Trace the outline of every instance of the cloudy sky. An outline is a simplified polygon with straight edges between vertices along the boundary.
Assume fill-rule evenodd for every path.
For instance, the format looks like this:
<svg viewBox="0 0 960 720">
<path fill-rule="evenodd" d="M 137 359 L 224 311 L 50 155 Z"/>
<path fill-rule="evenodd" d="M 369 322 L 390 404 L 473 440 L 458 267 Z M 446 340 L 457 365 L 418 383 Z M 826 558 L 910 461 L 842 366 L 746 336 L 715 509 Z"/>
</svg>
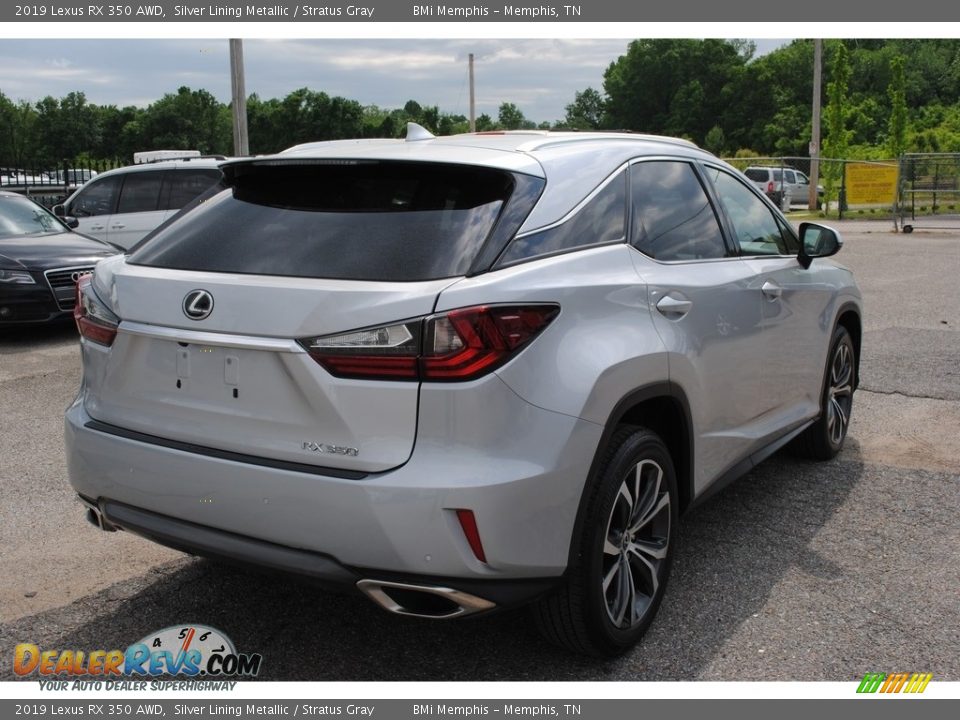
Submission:
<svg viewBox="0 0 960 720">
<path fill-rule="evenodd" d="M 564 117 L 564 106 L 573 100 L 575 92 L 591 86 L 601 90 L 604 69 L 626 50 L 627 40 L 544 39 L 396 39 L 308 39 L 245 39 L 246 90 L 263 98 L 282 97 L 296 88 L 305 87 L 388 108 L 400 107 L 411 98 L 425 105 L 438 105 L 443 112 L 469 114 L 467 53 L 474 52 L 478 112 L 496 116 L 500 102 L 515 102 L 530 120 L 553 121 Z M 92 103 L 144 106 L 183 85 L 212 92 L 222 102 L 230 101 L 228 41 L 191 39 L 7 40 L 0 41 L 0 90 L 10 99 L 35 101 L 47 95 L 60 97 L 71 91 L 82 91 Z M 778 46 L 784 40 L 757 40 L 758 54 Z"/>
</svg>

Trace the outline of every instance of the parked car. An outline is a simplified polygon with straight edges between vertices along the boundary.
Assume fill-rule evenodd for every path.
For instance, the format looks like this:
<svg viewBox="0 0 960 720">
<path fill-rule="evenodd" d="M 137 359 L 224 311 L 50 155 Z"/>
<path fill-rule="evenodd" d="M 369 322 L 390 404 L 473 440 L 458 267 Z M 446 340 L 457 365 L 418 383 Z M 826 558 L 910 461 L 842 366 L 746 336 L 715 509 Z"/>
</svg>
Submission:
<svg viewBox="0 0 960 720">
<path fill-rule="evenodd" d="M 391 613 L 447 619 L 530 603 L 546 637 L 574 651 L 613 656 L 633 646 L 654 618 L 668 579 L 680 514 L 791 441 L 814 459 L 831 459 L 843 446 L 858 380 L 862 302 L 851 272 L 827 259 L 842 247 L 837 232 L 811 222 L 794 229 L 739 172 L 685 140 L 623 134 L 507 132 L 436 138 L 414 126 L 406 140 L 318 143 L 224 164 L 224 185 L 159 230 L 128 256 L 107 260 L 79 284 L 84 383 L 65 416 L 69 479 L 97 527 L 123 529 L 182 550 L 279 569 L 362 592 Z"/>
<path fill-rule="evenodd" d="M 809 179 L 807 175 L 796 169 L 787 167 L 753 166 L 745 169 L 744 174 L 749 179 L 779 207 L 785 212 L 790 210 L 792 204 L 809 205 Z M 823 185 L 817 185 L 818 193 L 817 210 L 821 207 L 824 191 Z"/>
<path fill-rule="evenodd" d="M 34 173 L 16 169 L 6 169 L 0 175 L 0 186 L 13 187 L 24 187 L 40 185 L 49 185 L 53 184 L 53 180 L 47 173 Z"/>
<path fill-rule="evenodd" d="M 0 326 L 49 322 L 70 317 L 74 307 L 77 280 L 82 274 L 91 272 L 98 261 L 117 253 L 116 248 L 74 232 L 42 206 L 17 193 L 0 190 Z"/>
<path fill-rule="evenodd" d="M 143 164 L 120 168 L 102 173 L 91 179 L 70 196 L 63 204 L 54 206 L 54 213 L 61 217 L 78 219 L 80 231 L 128 250 L 164 221 L 220 180 L 219 160 L 207 158 L 191 158 Z"/>
<path fill-rule="evenodd" d="M 82 185 L 98 175 L 98 171 L 86 168 L 75 168 L 72 169 L 53 171 L 47 174 L 52 178 L 51 182 L 60 185 L 64 185 L 70 187 L 78 187 Z"/>
</svg>

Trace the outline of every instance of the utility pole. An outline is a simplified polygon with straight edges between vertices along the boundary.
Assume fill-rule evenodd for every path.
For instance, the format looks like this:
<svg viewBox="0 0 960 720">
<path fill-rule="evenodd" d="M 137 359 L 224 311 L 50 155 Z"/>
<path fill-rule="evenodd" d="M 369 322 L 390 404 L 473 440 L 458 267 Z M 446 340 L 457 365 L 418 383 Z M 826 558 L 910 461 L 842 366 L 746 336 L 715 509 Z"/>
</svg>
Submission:
<svg viewBox="0 0 960 720">
<path fill-rule="evenodd" d="M 808 194 L 809 209 L 814 209 L 818 200 L 819 168 L 821 129 L 821 94 L 822 72 L 822 39 L 814 39 L 814 65 L 812 115 L 812 138 L 809 148 L 811 159 L 809 196 Z"/>
<path fill-rule="evenodd" d="M 239 156 L 249 155 L 249 146 L 247 124 L 246 99 L 242 39 L 229 39 L 231 74 L 232 103 L 234 150 L 234 155 Z"/>
<path fill-rule="evenodd" d="M 474 56 L 471 52 L 468 57 L 469 65 L 469 132 L 476 132 L 475 94 L 474 73 Z"/>
</svg>

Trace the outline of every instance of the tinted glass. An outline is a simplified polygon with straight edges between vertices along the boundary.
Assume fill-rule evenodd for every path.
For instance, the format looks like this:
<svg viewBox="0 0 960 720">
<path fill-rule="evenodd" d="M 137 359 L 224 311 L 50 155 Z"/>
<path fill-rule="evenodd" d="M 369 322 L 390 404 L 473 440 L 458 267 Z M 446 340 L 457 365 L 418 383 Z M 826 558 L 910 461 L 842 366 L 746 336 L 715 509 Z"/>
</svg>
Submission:
<svg viewBox="0 0 960 720">
<path fill-rule="evenodd" d="M 559 226 L 512 240 L 498 265 L 507 265 L 534 257 L 584 247 L 622 240 L 625 236 L 626 206 L 626 172 L 615 177 L 572 217 Z"/>
<path fill-rule="evenodd" d="M 795 174 L 791 171 L 787 170 L 783 172 L 787 183 L 795 183 L 796 181 Z"/>
<path fill-rule="evenodd" d="M 178 169 L 167 173 L 165 183 L 165 188 L 161 205 L 161 209 L 180 209 L 197 197 L 218 181 L 221 177 L 220 171 L 215 169 L 192 169 L 184 170 Z"/>
<path fill-rule="evenodd" d="M 631 197 L 634 212 L 631 242 L 637 249 L 652 258 L 667 261 L 694 260 L 725 257 L 726 251 L 719 223 L 710 202 L 693 169 L 688 163 L 668 161 L 648 161 L 631 166 Z"/>
<path fill-rule="evenodd" d="M 57 232 L 62 232 L 66 229 L 49 211 L 30 200 L 20 197 L 0 196 L 0 237 L 8 237 Z"/>
<path fill-rule="evenodd" d="M 113 214 L 122 179 L 119 175 L 91 181 L 84 188 L 72 201 L 67 213 L 76 217 L 83 217 Z"/>
<path fill-rule="evenodd" d="M 160 192 L 163 176 L 163 172 L 135 172 L 126 175 L 122 188 L 117 213 L 126 213 L 154 211 L 158 209 Z"/>
<path fill-rule="evenodd" d="M 179 269 L 338 279 L 409 281 L 464 275 L 495 223 L 512 190 L 514 178 L 508 173 L 487 168 L 423 163 L 352 162 L 305 164 L 277 163 L 233 166 L 228 181 L 231 185 L 163 226 L 130 256 L 131 263 Z"/>
<path fill-rule="evenodd" d="M 746 177 L 753 181 L 760 182 L 768 181 L 769 173 L 766 169 L 752 168 L 748 168 L 745 172 Z"/>
<path fill-rule="evenodd" d="M 742 255 L 773 255 L 790 254 L 783 236 L 780 224 L 772 211 L 764 202 L 737 179 L 725 172 L 709 167 L 708 172 L 715 185 L 716 190 L 732 223 Z"/>
</svg>

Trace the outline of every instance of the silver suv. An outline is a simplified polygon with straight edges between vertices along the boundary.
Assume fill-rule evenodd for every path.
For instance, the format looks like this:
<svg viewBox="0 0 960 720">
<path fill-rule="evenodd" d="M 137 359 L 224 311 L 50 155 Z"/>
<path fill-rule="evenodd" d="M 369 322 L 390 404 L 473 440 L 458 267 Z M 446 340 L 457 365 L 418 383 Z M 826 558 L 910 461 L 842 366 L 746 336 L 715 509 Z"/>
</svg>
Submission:
<svg viewBox="0 0 960 720">
<path fill-rule="evenodd" d="M 775 204 L 785 212 L 789 211 L 794 203 L 809 207 L 809 195 L 810 181 L 806 174 L 791 167 L 752 166 L 744 169 L 744 175 L 756 185 Z M 820 209 L 825 191 L 822 185 L 818 185 L 816 208 Z"/>
<path fill-rule="evenodd" d="M 686 141 L 651 136 L 517 132 L 435 138 L 415 128 L 408 139 L 320 143 L 224 165 L 225 182 L 127 256 L 104 261 L 80 285 L 76 318 L 82 336 L 83 382 L 65 417 L 70 479 L 93 522 L 104 530 L 123 529 L 182 550 L 278 569 L 360 591 L 392 613 L 447 619 L 530 603 L 547 637 L 575 651 L 614 656 L 635 643 L 653 619 L 668 578 L 679 518 L 692 504 L 793 440 L 813 458 L 828 459 L 840 451 L 849 423 L 860 352 L 861 298 L 850 272 L 825 258 L 841 248 L 835 231 L 805 222 L 797 233 L 742 174 Z"/>
</svg>

